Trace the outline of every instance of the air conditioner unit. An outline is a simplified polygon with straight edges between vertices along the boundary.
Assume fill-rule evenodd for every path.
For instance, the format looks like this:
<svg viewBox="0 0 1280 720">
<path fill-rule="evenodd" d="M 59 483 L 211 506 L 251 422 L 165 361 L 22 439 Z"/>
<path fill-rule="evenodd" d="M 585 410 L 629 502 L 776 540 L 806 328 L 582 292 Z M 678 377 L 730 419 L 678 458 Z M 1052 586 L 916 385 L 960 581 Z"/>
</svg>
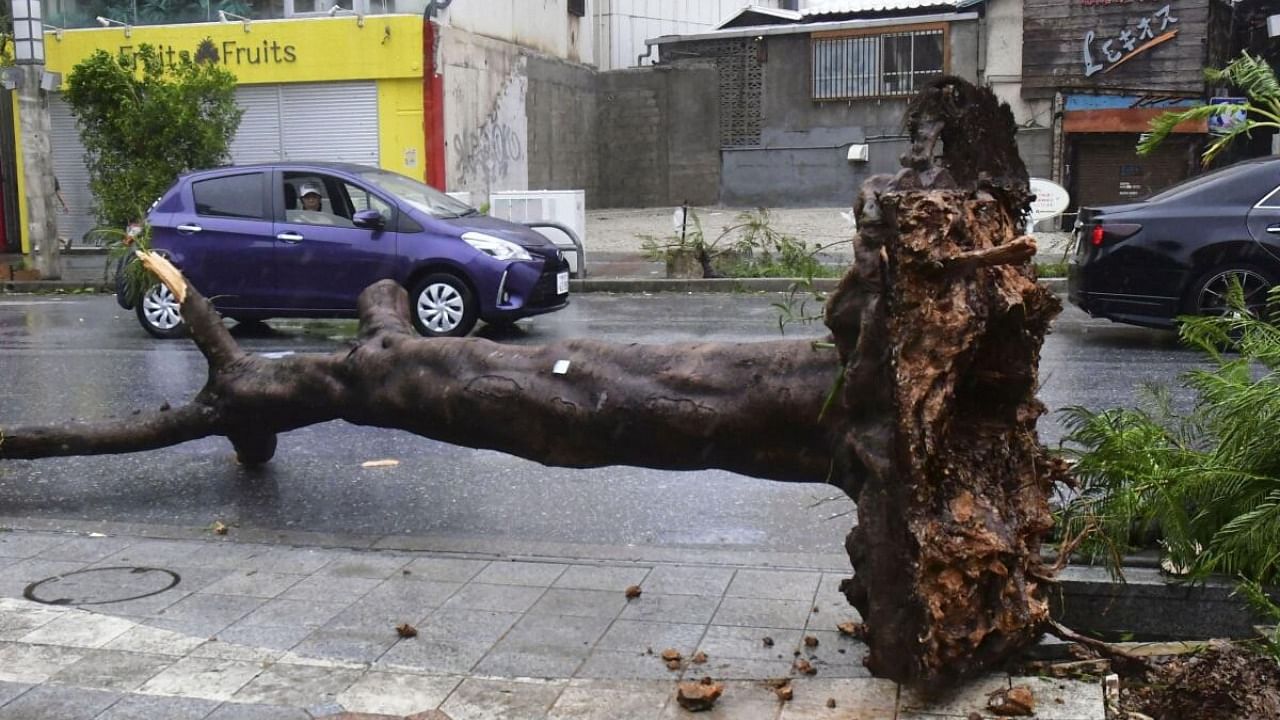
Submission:
<svg viewBox="0 0 1280 720">
<path fill-rule="evenodd" d="M 526 224 L 535 224 L 541 222 L 552 222 L 568 227 L 585 246 L 585 190 L 543 190 L 539 191 L 510 191 L 494 192 L 490 194 L 490 216 Z M 584 277 L 585 251 L 579 252 L 572 239 L 560 230 L 546 227 L 535 227 L 535 229 L 565 250 L 571 272 L 578 277 Z"/>
</svg>

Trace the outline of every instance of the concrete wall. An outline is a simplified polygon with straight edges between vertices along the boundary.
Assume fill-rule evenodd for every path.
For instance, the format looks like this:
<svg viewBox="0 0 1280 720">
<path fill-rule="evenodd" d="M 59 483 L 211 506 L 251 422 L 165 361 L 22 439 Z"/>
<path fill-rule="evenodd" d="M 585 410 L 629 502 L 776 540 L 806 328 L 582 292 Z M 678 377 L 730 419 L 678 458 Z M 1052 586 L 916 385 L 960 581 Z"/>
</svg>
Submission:
<svg viewBox="0 0 1280 720">
<path fill-rule="evenodd" d="M 588 0 L 587 17 L 579 18 L 567 12 L 568 0 L 457 0 L 441 16 L 442 22 L 455 29 L 522 46 L 561 59 L 588 64 L 594 64 L 594 29 L 591 20 L 593 2 Z"/>
<path fill-rule="evenodd" d="M 450 28 L 443 36 L 446 158 L 446 183 L 449 190 L 471 192 L 477 204 L 493 190 L 528 190 L 528 126 L 526 112 L 526 95 L 528 88 L 528 61 L 517 46 Z"/>
<path fill-rule="evenodd" d="M 1023 39 L 1023 0 L 987 0 L 984 23 L 982 53 L 982 78 L 1000 100 L 1009 104 L 1020 130 L 1017 138 L 1021 154 L 1031 176 L 1049 179 L 1052 172 L 1052 99 L 1024 99 L 1021 95 Z"/>
<path fill-rule="evenodd" d="M 528 88 L 526 96 L 528 174 L 527 183 L 529 189 L 585 189 L 588 205 L 597 206 L 598 193 L 596 72 L 590 67 L 569 63 L 533 54 L 527 61 Z"/>
<path fill-rule="evenodd" d="M 599 192 L 594 202 L 589 196 L 588 203 L 596 207 L 631 207 L 674 206 L 686 201 L 692 204 L 715 204 L 719 199 L 720 158 L 718 76 L 713 63 L 695 62 L 676 67 L 614 71 L 599 74 L 597 153 L 599 160 Z"/>
<path fill-rule="evenodd" d="M 872 174 L 895 171 L 900 167 L 898 159 L 907 146 L 901 125 L 908 98 L 889 98 L 819 103 L 812 101 L 808 76 L 810 46 L 807 34 L 767 37 L 767 61 L 764 66 L 763 129 L 760 148 L 724 148 L 720 202 L 733 206 L 817 206 L 849 204 L 861 183 Z M 951 73 L 973 80 L 977 78 L 978 54 L 977 22 L 954 23 L 950 28 Z M 847 158 L 849 146 L 855 143 L 869 144 L 869 162 L 850 162 Z"/>
<path fill-rule="evenodd" d="M 557 59 L 502 41 L 451 28 L 445 30 L 443 46 L 445 97 L 446 184 L 450 191 L 470 191 L 474 204 L 481 205 L 493 191 L 540 189 L 585 189 L 589 202 L 595 193 L 597 166 L 594 154 L 596 142 L 595 71 L 591 67 Z"/>
</svg>

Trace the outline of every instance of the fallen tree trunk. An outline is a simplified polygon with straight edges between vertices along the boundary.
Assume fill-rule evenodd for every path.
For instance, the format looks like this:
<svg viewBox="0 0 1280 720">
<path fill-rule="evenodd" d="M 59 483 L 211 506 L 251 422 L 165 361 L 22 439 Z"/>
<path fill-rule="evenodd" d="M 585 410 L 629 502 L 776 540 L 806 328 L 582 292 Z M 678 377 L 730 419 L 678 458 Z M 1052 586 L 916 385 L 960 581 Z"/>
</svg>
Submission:
<svg viewBox="0 0 1280 720">
<path fill-rule="evenodd" d="M 209 361 L 209 381 L 189 405 L 114 421 L 0 428 L 0 459 L 141 451 L 212 435 L 227 436 L 245 464 L 271 460 L 279 433 L 329 420 L 400 429 L 454 444 L 499 450 L 554 466 L 583 467 L 619 464 L 678 470 L 717 468 L 782 481 L 832 482 L 857 500 L 859 522 L 846 543 L 856 574 L 843 588 L 868 625 L 869 667 L 878 675 L 933 690 L 990 668 L 1037 638 L 1048 616 L 1043 587 L 1053 574 L 1039 559 L 1040 540 L 1051 526 L 1048 498 L 1062 472 L 1036 440 L 1035 423 L 1043 409 L 1035 399 L 1039 348 L 1059 303 L 1035 283 L 1029 263 L 1035 244 L 1019 232 L 1030 198 L 1025 170 L 1016 152 L 1012 116 L 992 95 L 953 78 L 942 78 L 913 101 L 908 124 L 914 142 L 900 174 L 869 179 L 854 204 L 859 223 L 854 265 L 828 302 L 826 320 L 834 342 L 698 343 L 653 346 L 574 340 L 537 347 L 506 346 L 479 339 L 421 339 L 411 331 L 406 293 L 391 281 L 378 282 L 361 294 L 359 336 L 349 348 L 333 354 L 268 359 L 242 352 L 209 303 L 157 255 L 142 258 L 176 294 L 194 340 Z"/>
</svg>

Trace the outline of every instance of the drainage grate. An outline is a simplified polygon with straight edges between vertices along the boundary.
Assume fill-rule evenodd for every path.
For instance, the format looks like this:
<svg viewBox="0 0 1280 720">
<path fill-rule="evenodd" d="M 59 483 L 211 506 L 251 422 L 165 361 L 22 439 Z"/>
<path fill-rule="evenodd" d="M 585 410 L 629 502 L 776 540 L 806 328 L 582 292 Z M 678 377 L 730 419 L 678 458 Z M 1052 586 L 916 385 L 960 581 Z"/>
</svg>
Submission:
<svg viewBox="0 0 1280 720">
<path fill-rule="evenodd" d="M 40 603 L 54 605 L 96 605 L 122 602 L 156 595 L 175 587 L 180 581 L 180 576 L 170 570 L 146 567 L 119 566 L 115 567 L 92 568 L 54 576 L 32 583 L 25 588 L 23 594 L 26 599 Z"/>
</svg>

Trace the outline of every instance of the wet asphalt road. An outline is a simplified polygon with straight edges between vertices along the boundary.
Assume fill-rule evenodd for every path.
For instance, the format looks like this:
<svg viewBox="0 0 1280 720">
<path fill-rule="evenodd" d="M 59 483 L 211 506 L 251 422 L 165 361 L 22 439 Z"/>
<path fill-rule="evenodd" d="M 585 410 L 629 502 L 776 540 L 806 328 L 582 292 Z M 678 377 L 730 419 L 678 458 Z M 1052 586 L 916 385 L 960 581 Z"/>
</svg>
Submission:
<svg viewBox="0 0 1280 720">
<path fill-rule="evenodd" d="M 403 433 L 332 422 L 282 435 L 275 460 L 264 470 L 250 473 L 236 466 L 226 440 L 211 438 L 164 450 L 130 455 L 0 462 L 0 516 L 51 519 L 102 520 L 201 527 L 217 520 L 245 527 L 382 535 L 391 534 L 627 545 L 634 544 L 836 553 L 850 524 L 851 504 L 828 485 L 774 483 L 716 471 L 676 473 L 624 467 L 585 470 L 550 468 L 498 453 L 455 447 Z M 143 334 L 131 312 L 119 310 L 111 297 L 0 296 L 0 425 L 127 414 L 130 409 L 184 403 L 204 383 L 206 368 L 202 357 L 188 341 L 159 342 Z M 617 341 L 754 340 L 778 338 L 776 295 L 712 294 L 607 295 L 583 294 L 565 311 L 523 322 L 501 335 L 482 327 L 478 334 L 505 342 L 534 343 L 575 336 Z M 1173 334 L 1094 321 L 1069 307 L 1057 322 L 1043 352 L 1041 398 L 1052 411 L 1070 405 L 1100 408 L 1134 403 L 1143 382 L 1171 383 L 1200 359 L 1179 346 Z M 274 332 L 239 338 L 254 353 L 329 351 L 351 336 L 355 323 L 336 321 L 273 323 Z M 1060 423 L 1051 415 L 1041 421 L 1041 438 L 1052 445 L 1063 435 Z M 364 470 L 364 460 L 399 459 L 399 466 Z M 821 326 L 789 327 L 789 336 L 818 336 Z"/>
</svg>

